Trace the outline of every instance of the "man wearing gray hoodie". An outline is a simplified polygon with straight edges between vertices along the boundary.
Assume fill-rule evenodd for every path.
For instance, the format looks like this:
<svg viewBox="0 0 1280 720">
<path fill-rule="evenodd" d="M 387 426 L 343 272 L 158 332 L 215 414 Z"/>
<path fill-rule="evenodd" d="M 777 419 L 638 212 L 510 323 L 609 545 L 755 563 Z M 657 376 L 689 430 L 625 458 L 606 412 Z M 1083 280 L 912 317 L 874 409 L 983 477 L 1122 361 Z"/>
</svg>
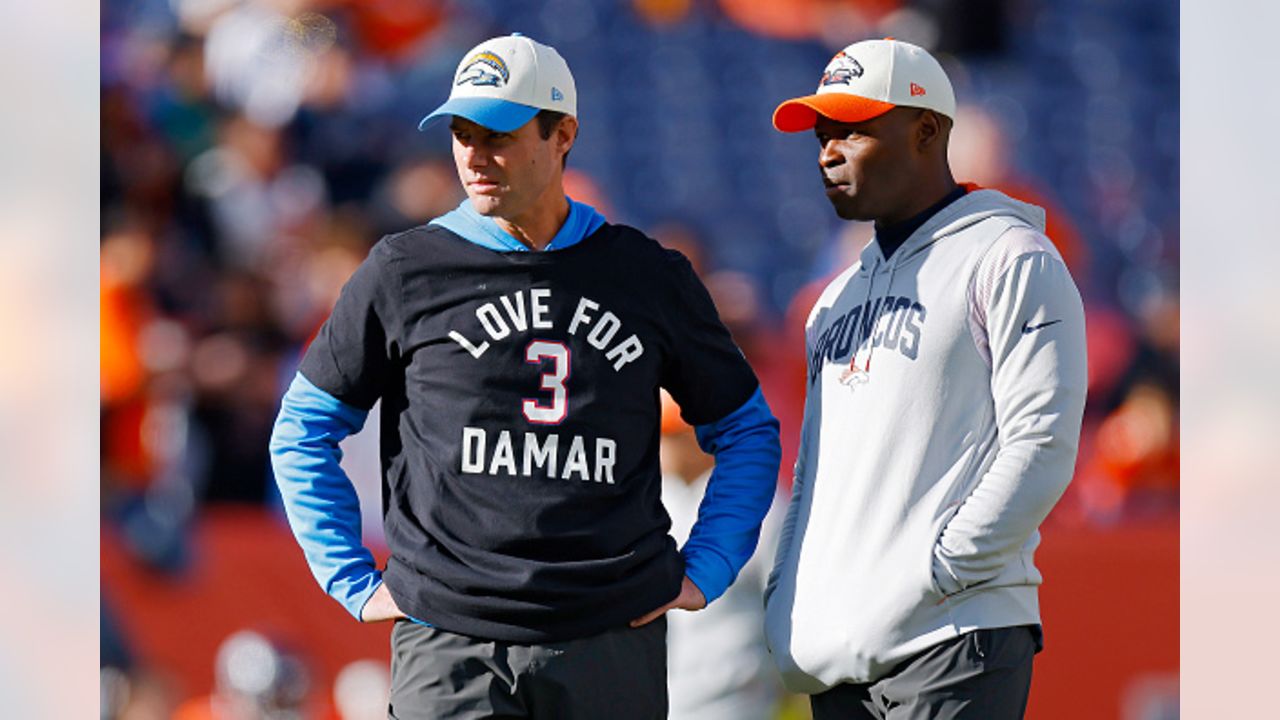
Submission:
<svg viewBox="0 0 1280 720">
<path fill-rule="evenodd" d="M 1057 250 L 1043 233 L 1044 211 L 991 190 L 955 183 L 947 163 L 947 141 L 955 110 L 954 90 L 938 62 L 920 47 L 886 38 L 850 44 L 827 65 L 816 94 L 783 102 L 774 113 L 774 125 L 783 132 L 815 131 L 826 194 L 841 218 L 875 222 L 876 236 L 854 264 L 828 285 L 806 323 L 807 399 L 793 490 L 766 595 L 766 631 L 772 653 L 790 690 L 810 694 L 815 718 L 981 718 L 988 720 L 1023 717 L 1029 691 L 1033 655 L 1042 647 L 1034 551 L 1039 542 L 1038 527 L 1065 490 L 1073 472 L 1086 389 L 1084 314 L 1079 294 Z"/>
</svg>

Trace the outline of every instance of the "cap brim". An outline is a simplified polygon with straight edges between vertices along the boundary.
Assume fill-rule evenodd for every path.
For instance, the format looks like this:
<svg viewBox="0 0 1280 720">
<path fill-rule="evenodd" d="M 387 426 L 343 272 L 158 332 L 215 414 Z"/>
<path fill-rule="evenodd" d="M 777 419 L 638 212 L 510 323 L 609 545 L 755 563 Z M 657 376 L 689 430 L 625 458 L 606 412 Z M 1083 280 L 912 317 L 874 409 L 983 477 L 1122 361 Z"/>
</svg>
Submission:
<svg viewBox="0 0 1280 720">
<path fill-rule="evenodd" d="M 539 112 L 539 108 L 500 99 L 470 97 L 472 98 L 451 98 L 420 121 L 418 129 L 423 130 L 434 121 L 446 117 L 459 116 L 496 132 L 511 132 L 525 125 Z"/>
<path fill-rule="evenodd" d="M 851 123 L 869 120 L 883 114 L 896 107 L 894 104 L 839 92 L 832 92 L 801 97 L 786 101 L 778 106 L 773 115 L 773 123 L 775 128 L 783 132 L 797 132 L 811 129 L 816 125 L 818 114 L 839 122 Z"/>
</svg>

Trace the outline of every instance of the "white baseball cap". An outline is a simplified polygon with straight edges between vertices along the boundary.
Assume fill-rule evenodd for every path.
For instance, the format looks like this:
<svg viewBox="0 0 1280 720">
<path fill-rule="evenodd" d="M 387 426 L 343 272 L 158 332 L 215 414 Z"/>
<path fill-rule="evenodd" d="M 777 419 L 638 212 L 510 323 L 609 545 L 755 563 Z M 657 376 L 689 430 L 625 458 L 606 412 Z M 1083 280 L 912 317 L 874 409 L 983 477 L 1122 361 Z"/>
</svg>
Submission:
<svg viewBox="0 0 1280 720">
<path fill-rule="evenodd" d="M 956 108 L 953 88 L 945 72 L 934 57 L 918 46 L 889 38 L 854 43 L 844 48 L 827 65 L 815 94 L 788 100 L 778 106 L 773 115 L 773 125 L 782 132 L 796 132 L 813 129 L 819 114 L 840 122 L 859 122 L 871 119 L 900 106 L 930 109 L 954 119 Z"/>
<path fill-rule="evenodd" d="M 440 117 L 457 116 L 465 118 L 497 132 L 510 132 L 526 124 L 541 110 L 552 110 L 576 116 L 576 87 L 568 65 L 555 49 L 516 33 L 484 41 L 466 54 L 458 66 L 449 99 L 420 122 L 419 129 L 425 128 L 428 123 Z"/>
</svg>

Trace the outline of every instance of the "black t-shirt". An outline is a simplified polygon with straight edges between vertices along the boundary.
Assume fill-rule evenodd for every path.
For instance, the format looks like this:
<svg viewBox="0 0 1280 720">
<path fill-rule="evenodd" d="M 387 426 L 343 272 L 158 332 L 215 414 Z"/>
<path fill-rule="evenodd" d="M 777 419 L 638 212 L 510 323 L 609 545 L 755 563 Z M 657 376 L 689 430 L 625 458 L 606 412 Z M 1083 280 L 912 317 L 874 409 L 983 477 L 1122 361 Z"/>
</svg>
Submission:
<svg viewBox="0 0 1280 720">
<path fill-rule="evenodd" d="M 710 298 L 685 258 L 626 226 L 606 225 L 570 248 L 551 252 L 501 253 L 478 246 L 441 227 L 425 226 L 382 239 L 346 285 L 333 312 L 302 360 L 301 371 L 312 383 L 351 405 L 367 409 L 381 397 L 384 522 L 391 556 L 383 578 L 403 611 L 448 631 L 513 642 L 545 642 L 587 636 L 622 624 L 676 597 L 684 571 L 660 498 L 658 387 L 667 387 L 691 425 L 715 422 L 742 406 L 756 389 L 757 379 L 720 321 Z"/>
</svg>

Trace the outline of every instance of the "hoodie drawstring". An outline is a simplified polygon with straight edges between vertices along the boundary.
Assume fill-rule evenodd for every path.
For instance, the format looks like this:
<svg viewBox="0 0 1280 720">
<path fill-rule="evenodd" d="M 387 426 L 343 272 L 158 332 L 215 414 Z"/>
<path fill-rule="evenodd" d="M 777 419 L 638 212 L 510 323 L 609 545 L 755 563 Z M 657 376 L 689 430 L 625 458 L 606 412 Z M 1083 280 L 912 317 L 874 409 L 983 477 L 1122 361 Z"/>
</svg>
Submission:
<svg viewBox="0 0 1280 720">
<path fill-rule="evenodd" d="M 854 336 L 853 350 L 849 364 L 842 379 L 848 378 L 862 371 L 856 364 L 857 356 L 861 346 L 861 340 L 859 328 L 861 324 L 861 316 L 857 325 L 850 329 Z M 875 279 L 880 263 L 878 258 L 870 273 L 867 291 L 862 304 L 862 308 L 869 308 L 869 302 L 875 283 Z"/>
<path fill-rule="evenodd" d="M 890 264 L 889 280 L 877 307 L 878 312 L 876 318 L 868 323 L 869 331 L 866 339 L 869 347 L 865 366 L 861 369 L 857 367 L 856 361 L 862 342 L 858 328 L 852 328 L 858 341 L 855 343 L 849 366 L 845 374 L 846 379 L 860 372 L 869 374 L 875 347 L 873 339 L 876 326 L 880 318 L 885 313 L 884 303 L 888 299 L 896 273 L 899 257 Z M 866 313 L 872 312 L 870 301 L 879 267 L 881 263 L 878 259 L 871 272 L 868 288 L 863 304 Z"/>
<path fill-rule="evenodd" d="M 890 271 L 889 280 L 880 301 L 878 314 L 873 320 L 870 325 L 867 339 L 869 347 L 865 369 L 869 374 L 871 367 L 871 363 L 875 348 L 874 341 L 875 328 L 878 323 L 880 318 L 886 313 L 885 303 L 889 297 L 898 264 L 897 259 L 890 265 Z"/>
</svg>

